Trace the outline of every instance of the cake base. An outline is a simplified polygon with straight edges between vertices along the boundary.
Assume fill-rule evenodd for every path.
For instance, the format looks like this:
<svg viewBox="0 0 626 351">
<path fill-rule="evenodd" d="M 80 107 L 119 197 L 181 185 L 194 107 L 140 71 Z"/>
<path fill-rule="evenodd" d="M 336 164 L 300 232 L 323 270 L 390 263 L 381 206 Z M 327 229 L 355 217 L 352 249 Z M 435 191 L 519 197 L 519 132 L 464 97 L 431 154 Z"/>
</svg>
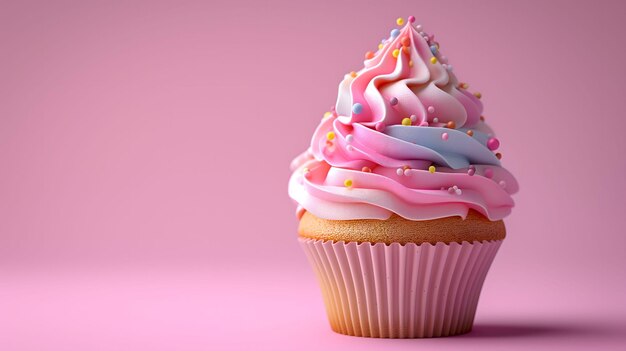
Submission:
<svg viewBox="0 0 626 351">
<path fill-rule="evenodd" d="M 343 220 L 330 220 L 317 217 L 308 211 L 304 212 L 300 220 L 298 232 L 300 237 L 311 239 L 353 242 L 379 242 L 390 244 L 395 242 L 400 244 L 413 243 L 417 244 L 426 243 L 435 244 L 439 242 L 448 243 L 454 242 L 458 243 L 478 241 L 503 240 L 507 235 L 503 221 L 491 221 L 476 211 L 470 210 L 465 219 L 458 216 L 419 221 L 409 220 L 394 214 L 387 220 L 369 219 Z"/>
</svg>

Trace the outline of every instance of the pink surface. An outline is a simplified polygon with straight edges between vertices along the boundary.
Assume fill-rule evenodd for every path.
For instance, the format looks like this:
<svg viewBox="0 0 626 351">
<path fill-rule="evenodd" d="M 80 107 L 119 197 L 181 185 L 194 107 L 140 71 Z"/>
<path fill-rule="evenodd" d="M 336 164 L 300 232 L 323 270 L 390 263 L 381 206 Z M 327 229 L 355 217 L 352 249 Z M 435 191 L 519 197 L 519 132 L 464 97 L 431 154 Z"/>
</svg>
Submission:
<svg viewBox="0 0 626 351">
<path fill-rule="evenodd" d="M 444 0 L 435 2 L 396 1 L 392 4 L 353 2 L 230 2 L 175 1 L 167 2 L 13 1 L 0 3 L 0 311 L 0 350 L 259 349 L 263 350 L 324 349 L 551 349 L 623 349 L 626 339 L 626 289 L 623 223 L 624 198 L 626 99 L 622 98 L 626 58 L 624 6 L 621 2 L 453 2 Z M 457 73 L 482 95 L 487 119 L 502 141 L 503 162 L 521 184 L 512 215 L 507 218 L 508 235 L 487 277 L 478 308 L 475 331 L 465 336 L 432 340 L 373 340 L 341 336 L 330 332 L 317 283 L 295 238 L 294 205 L 286 194 L 290 160 L 306 147 L 321 114 L 335 102 L 337 81 L 360 64 L 363 54 L 393 29 L 395 17 L 412 15 L 440 40 Z"/>
</svg>

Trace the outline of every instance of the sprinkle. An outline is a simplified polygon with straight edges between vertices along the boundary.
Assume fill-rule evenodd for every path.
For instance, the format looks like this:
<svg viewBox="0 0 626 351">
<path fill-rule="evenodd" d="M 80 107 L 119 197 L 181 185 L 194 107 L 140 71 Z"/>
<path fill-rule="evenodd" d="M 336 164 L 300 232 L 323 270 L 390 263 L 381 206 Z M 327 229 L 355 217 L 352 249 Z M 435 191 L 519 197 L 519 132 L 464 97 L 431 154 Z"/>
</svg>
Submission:
<svg viewBox="0 0 626 351">
<path fill-rule="evenodd" d="M 353 76 L 353 78 L 357 76 L 357 73 L 354 71 L 352 71 L 349 73 L 352 78 Z"/>
<path fill-rule="evenodd" d="M 344 186 L 349 188 L 353 186 L 353 181 L 350 179 L 346 179 L 344 182 Z"/>
<path fill-rule="evenodd" d="M 399 56 L 400 50 L 396 49 L 394 51 L 393 49 L 392 55 L 395 59 L 396 58 Z"/>
<path fill-rule="evenodd" d="M 352 143 L 353 141 L 353 136 L 352 134 L 348 134 L 346 137 L 346 142 L 348 143 Z"/>
<path fill-rule="evenodd" d="M 332 116 L 332 113 L 330 112 L 325 112 L 323 116 L 324 119 L 328 118 Z"/>
<path fill-rule="evenodd" d="M 376 122 L 375 129 L 380 132 L 384 131 L 385 127 L 386 127 L 384 123 L 380 122 L 378 122 L 377 124 Z"/>
<path fill-rule="evenodd" d="M 435 45 L 431 45 L 433 46 L 430 46 L 430 49 L 433 55 L 435 55 L 437 52 L 437 47 Z"/>
<path fill-rule="evenodd" d="M 404 175 L 406 176 L 410 176 L 411 172 L 410 173 L 410 169 L 405 169 L 404 171 Z"/>
<path fill-rule="evenodd" d="M 416 115 L 412 115 L 408 118 L 410 118 L 411 122 L 415 122 L 417 120 L 417 116 Z"/>
<path fill-rule="evenodd" d="M 436 167 L 431 165 L 428 170 L 430 173 L 435 173 L 436 169 Z"/>
<path fill-rule="evenodd" d="M 469 85 L 466 83 L 462 82 L 458 84 L 458 87 L 462 89 L 468 89 Z"/>
<path fill-rule="evenodd" d="M 408 22 L 411 23 L 413 23 L 415 21 L 415 17 L 413 16 L 409 16 L 408 18 Z"/>
<path fill-rule="evenodd" d="M 368 51 L 367 53 L 366 51 L 365 58 L 368 59 L 372 59 L 374 57 L 374 53 L 370 51 Z"/>
<path fill-rule="evenodd" d="M 418 125 L 421 126 L 429 126 L 429 123 L 427 121 L 423 121 Z"/>
<path fill-rule="evenodd" d="M 473 165 L 469 165 L 469 169 L 474 169 L 475 171 L 475 166 Z"/>
<path fill-rule="evenodd" d="M 361 171 L 363 172 L 370 173 L 373 171 L 368 167 L 364 166 L 366 167 L 363 167 Z"/>
<path fill-rule="evenodd" d="M 378 45 L 378 48 L 379 50 L 383 48 L 384 46 L 382 43 Z"/>
<path fill-rule="evenodd" d="M 442 140 L 446 141 L 450 138 L 449 137 L 448 133 L 442 133 L 441 138 Z"/>
<path fill-rule="evenodd" d="M 466 132 L 468 136 L 473 136 L 473 134 L 474 134 L 472 130 L 467 130 L 467 132 Z"/>
<path fill-rule="evenodd" d="M 352 112 L 355 114 L 359 114 L 363 111 L 363 107 L 362 104 L 358 103 L 354 103 L 352 107 Z"/>
<path fill-rule="evenodd" d="M 487 146 L 491 151 L 498 149 L 499 145 L 500 147 L 500 143 L 499 140 L 496 138 L 490 138 L 487 142 Z"/>
<path fill-rule="evenodd" d="M 503 188 L 507 187 L 506 186 L 506 182 L 503 180 L 502 179 L 499 183 L 499 185 Z"/>
<path fill-rule="evenodd" d="M 428 113 L 432 113 L 431 114 L 435 112 L 435 110 L 434 106 L 429 106 L 427 109 Z"/>
<path fill-rule="evenodd" d="M 413 62 L 411 59 L 409 62 L 409 67 L 413 67 Z"/>
<path fill-rule="evenodd" d="M 405 23 L 404 22 L 403 18 L 400 17 L 399 19 L 398 17 L 396 21 L 397 25 L 401 26 Z"/>
<path fill-rule="evenodd" d="M 404 46 L 402 47 L 403 49 L 402 51 L 406 54 L 408 54 L 410 49 L 409 48 L 408 46 Z"/>
<path fill-rule="evenodd" d="M 309 169 L 305 167 L 304 169 L 303 167 L 302 173 L 308 173 L 309 171 Z"/>
<path fill-rule="evenodd" d="M 437 63 L 437 59 L 436 57 L 432 57 L 430 60 L 430 61 L 432 64 L 436 64 Z"/>
<path fill-rule="evenodd" d="M 411 46 L 410 45 L 410 38 L 407 36 L 406 36 L 401 39 L 401 45 L 405 47 Z"/>
<path fill-rule="evenodd" d="M 475 169 L 473 168 L 469 168 L 467 172 L 467 173 L 469 176 L 473 176 L 475 173 Z"/>
<path fill-rule="evenodd" d="M 335 133 L 333 131 L 329 131 L 326 136 L 327 138 L 327 140 L 332 141 L 335 137 Z"/>
<path fill-rule="evenodd" d="M 396 171 L 396 173 L 398 176 L 402 176 L 404 174 L 404 170 L 402 168 L 398 168 Z"/>
<path fill-rule="evenodd" d="M 495 154 L 496 158 L 500 160 L 502 158 L 502 154 L 498 152 L 498 153 Z"/>
<path fill-rule="evenodd" d="M 400 33 L 400 30 L 398 29 L 393 29 L 390 34 L 392 38 L 396 38 Z"/>
<path fill-rule="evenodd" d="M 492 178 L 493 176 L 493 170 L 490 168 L 486 168 L 484 171 L 484 176 L 487 178 Z"/>
<path fill-rule="evenodd" d="M 350 152 L 354 151 L 354 147 L 351 145 L 347 145 L 346 148 L 346 150 Z"/>
<path fill-rule="evenodd" d="M 448 189 L 448 193 L 453 194 L 455 191 L 456 190 L 452 187 L 449 187 Z"/>
<path fill-rule="evenodd" d="M 433 119 L 433 123 L 438 123 L 439 121 L 440 120 L 436 117 L 434 118 Z"/>
<path fill-rule="evenodd" d="M 410 126 L 411 124 L 411 119 L 409 118 L 403 118 L 402 123 L 401 121 L 402 125 L 406 126 Z"/>
<path fill-rule="evenodd" d="M 394 106 L 398 104 L 398 99 L 396 97 L 392 97 L 389 101 L 390 105 Z"/>
<path fill-rule="evenodd" d="M 457 188 L 458 189 L 455 189 L 456 196 L 457 195 L 462 195 L 462 190 Z"/>
<path fill-rule="evenodd" d="M 406 170 L 411 168 L 407 165 L 405 165 L 401 168 L 403 168 L 403 170 Z"/>
<path fill-rule="evenodd" d="M 476 92 L 473 94 L 476 98 L 481 99 L 482 95 L 480 92 Z"/>
<path fill-rule="evenodd" d="M 485 117 L 481 115 L 480 118 L 481 121 L 485 121 Z"/>
<path fill-rule="evenodd" d="M 415 26 L 417 27 L 415 27 L 418 32 L 423 30 L 423 26 L 419 24 L 417 25 Z"/>
<path fill-rule="evenodd" d="M 447 71 L 448 70 L 449 71 L 453 71 L 453 66 L 449 64 L 446 66 Z"/>
<path fill-rule="evenodd" d="M 451 129 L 455 129 L 456 127 L 456 125 L 454 121 L 449 121 L 448 123 L 447 121 L 446 127 Z"/>
</svg>

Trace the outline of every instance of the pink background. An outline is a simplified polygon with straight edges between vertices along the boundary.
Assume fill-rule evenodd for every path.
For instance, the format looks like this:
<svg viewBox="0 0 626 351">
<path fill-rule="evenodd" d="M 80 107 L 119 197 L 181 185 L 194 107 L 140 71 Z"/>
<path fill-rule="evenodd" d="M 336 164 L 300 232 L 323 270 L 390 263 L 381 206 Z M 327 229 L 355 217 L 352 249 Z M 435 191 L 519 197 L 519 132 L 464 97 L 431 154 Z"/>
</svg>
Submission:
<svg viewBox="0 0 626 351">
<path fill-rule="evenodd" d="M 626 159 L 624 86 L 626 82 L 626 6 L 620 1 L 435 1 L 318 1 L 302 3 L 291 1 L 142 1 L 97 2 L 85 1 L 2 1 L 0 7 L 0 350 L 256 350 L 471 349 L 622 349 L 626 344 L 626 302 L 624 213 Z M 295 206 L 286 195 L 290 159 L 305 149 L 322 114 L 334 103 L 337 85 L 344 74 L 360 67 L 364 52 L 372 49 L 394 26 L 395 17 L 412 15 L 437 37 L 460 78 L 484 94 L 485 115 L 502 142 L 503 164 L 518 177 L 522 190 L 515 198 L 517 206 L 507 220 L 508 236 L 485 283 L 473 334 L 436 340 L 373 340 L 340 336 L 329 331 L 315 278 L 296 240 Z"/>
</svg>

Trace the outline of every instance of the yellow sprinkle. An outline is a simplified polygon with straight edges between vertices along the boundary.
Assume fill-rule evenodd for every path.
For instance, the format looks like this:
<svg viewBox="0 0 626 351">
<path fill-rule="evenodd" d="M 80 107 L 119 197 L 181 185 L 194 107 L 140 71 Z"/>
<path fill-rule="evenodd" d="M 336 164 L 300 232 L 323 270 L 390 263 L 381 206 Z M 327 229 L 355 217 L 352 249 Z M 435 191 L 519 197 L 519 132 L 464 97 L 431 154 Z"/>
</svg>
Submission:
<svg viewBox="0 0 626 351">
<path fill-rule="evenodd" d="M 378 45 L 378 49 L 382 49 L 384 47 L 382 43 Z"/>
<path fill-rule="evenodd" d="M 430 61 L 432 64 L 436 64 L 437 63 L 437 59 L 436 57 L 432 57 L 430 60 Z"/>
<path fill-rule="evenodd" d="M 323 116 L 323 118 L 328 118 L 333 114 L 330 112 L 325 112 Z"/>
<path fill-rule="evenodd" d="M 403 18 L 399 17 L 401 18 L 397 18 L 396 22 L 398 26 L 399 25 L 400 26 L 404 24 L 404 22 Z"/>
<path fill-rule="evenodd" d="M 346 179 L 344 182 L 344 186 L 349 188 L 352 187 L 353 183 L 354 182 L 350 179 Z"/>
<path fill-rule="evenodd" d="M 399 49 L 395 49 L 392 53 L 393 57 L 396 58 L 398 57 L 400 52 Z"/>
<path fill-rule="evenodd" d="M 436 169 L 435 166 L 433 166 L 431 165 L 428 170 L 429 170 L 430 173 L 435 173 Z"/>
<path fill-rule="evenodd" d="M 302 172 L 305 173 L 309 172 L 309 169 L 305 167 L 306 168 L 303 168 Z"/>
<path fill-rule="evenodd" d="M 411 59 L 409 62 L 409 67 L 413 67 L 413 62 Z"/>
<path fill-rule="evenodd" d="M 475 92 L 474 95 L 476 98 L 481 99 L 482 95 L 480 92 Z"/>
<path fill-rule="evenodd" d="M 335 137 L 335 133 L 331 131 L 329 131 L 326 136 L 327 138 L 327 140 L 332 141 Z"/>
<path fill-rule="evenodd" d="M 356 78 L 357 74 L 355 71 L 351 71 L 350 74 L 350 76 L 354 78 L 355 76 Z"/>
<path fill-rule="evenodd" d="M 402 125 L 407 126 L 411 125 L 411 119 L 409 118 L 404 118 L 402 121 Z"/>
</svg>

